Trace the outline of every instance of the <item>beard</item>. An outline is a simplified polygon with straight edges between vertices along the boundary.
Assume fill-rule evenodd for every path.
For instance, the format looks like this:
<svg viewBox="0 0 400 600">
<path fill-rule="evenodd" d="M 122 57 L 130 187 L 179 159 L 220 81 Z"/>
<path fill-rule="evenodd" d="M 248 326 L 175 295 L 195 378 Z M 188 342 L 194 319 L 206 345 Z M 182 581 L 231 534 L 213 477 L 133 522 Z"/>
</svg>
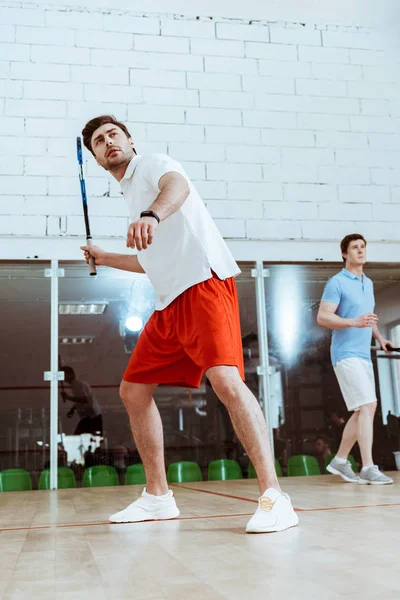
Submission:
<svg viewBox="0 0 400 600">
<path fill-rule="evenodd" d="M 118 151 L 110 156 L 105 158 L 106 163 L 104 166 L 105 169 L 109 171 L 114 169 L 122 165 L 127 164 L 130 162 L 134 155 L 133 150 L 129 152 L 125 152 L 119 148 Z"/>
</svg>

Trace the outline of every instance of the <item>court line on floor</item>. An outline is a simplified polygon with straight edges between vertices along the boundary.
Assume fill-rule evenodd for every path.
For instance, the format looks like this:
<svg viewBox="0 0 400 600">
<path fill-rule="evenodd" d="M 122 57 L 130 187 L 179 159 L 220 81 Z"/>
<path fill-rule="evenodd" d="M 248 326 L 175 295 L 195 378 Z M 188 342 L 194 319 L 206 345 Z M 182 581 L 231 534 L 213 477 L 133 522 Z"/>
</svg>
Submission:
<svg viewBox="0 0 400 600">
<path fill-rule="evenodd" d="M 130 523 L 110 523 L 108 520 L 103 522 L 87 523 L 80 523 L 45 525 L 18 527 L 0 527 L 0 532 L 7 531 L 26 531 L 48 529 L 55 529 L 85 527 L 91 527 L 109 525 L 121 525 Z M 327 511 L 348 510 L 372 508 L 385 507 L 399 507 L 400 503 L 378 503 L 380 504 L 364 505 L 329 507 L 302 508 L 294 507 L 295 512 L 314 512 Z M 178 488 L 186 489 L 190 491 L 199 492 L 221 497 L 253 503 L 257 503 L 257 500 L 240 496 L 185 486 L 180 484 Z M 211 515 L 202 515 L 187 517 L 177 517 L 174 521 L 185 521 L 205 519 L 233 518 L 236 517 L 249 517 L 253 513 L 239 513 L 235 514 Z M 157 522 L 159 521 L 144 521 L 130 524 L 138 525 L 141 523 Z"/>
<path fill-rule="evenodd" d="M 179 484 L 179 488 L 177 489 L 186 489 L 191 491 L 200 492 L 213 495 L 224 497 L 226 498 L 240 500 L 253 503 L 258 503 L 258 500 L 254 499 L 237 496 L 224 493 L 207 490 L 206 490 L 199 488 L 194 488 L 184 485 Z"/>
<path fill-rule="evenodd" d="M 305 512 L 328 511 L 354 509 L 374 508 L 381 507 L 396 507 L 400 506 L 400 503 L 380 503 L 382 504 L 364 505 L 349 506 L 331 507 L 307 508 L 303 509 L 299 508 L 295 508 L 295 512 Z"/>
<path fill-rule="evenodd" d="M 167 522 L 164 520 L 159 521 L 155 520 L 143 521 L 135 523 L 112 523 L 108 521 L 91 523 L 78 523 L 54 525 L 39 525 L 35 526 L 2 528 L 0 526 L 0 533 L 4 531 L 25 531 L 49 529 L 75 528 L 78 527 L 88 527 L 110 525 L 108 526 L 123 525 L 139 525 L 145 523 Z M 179 517 L 170 520 L 177 521 L 186 521 L 204 519 L 213 519 L 241 517 L 247 517 L 252 516 L 253 513 L 239 513 L 235 514 L 211 515 L 202 515 L 187 517 Z"/>
<path fill-rule="evenodd" d="M 91 523 L 78 523 L 55 525 L 44 525 L 20 527 L 0 527 L 0 532 L 13 531 L 30 531 L 54 529 L 103 526 L 107 525 L 111 526 L 120 525 L 139 525 L 145 523 L 157 523 L 166 521 L 160 521 L 155 520 L 151 521 L 145 521 L 134 523 L 112 523 L 108 521 Z M 363 509 L 383 507 L 399 507 L 400 503 L 386 503 L 384 504 L 352 506 L 330 507 L 311 508 L 305 509 L 295 508 L 295 512 L 310 512 L 331 511 L 346 510 Z M 250 517 L 254 513 L 238 513 L 234 514 L 212 515 L 202 515 L 187 517 L 179 517 L 172 520 L 174 521 L 184 521 L 228 518 L 243 517 Z M 227 497 L 251 501 L 253 500 L 231 496 Z M 211 494 L 214 492 L 206 492 Z M 216 495 L 224 495 L 219 493 Z M 194 490 L 197 491 L 204 491 L 202 490 Z"/>
<path fill-rule="evenodd" d="M 383 507 L 400 506 L 400 503 L 378 503 L 380 504 L 350 506 L 332 507 L 301 508 L 294 507 L 295 512 L 304 512 L 321 511 L 338 510 L 353 509 L 368 508 Z M 213 495 L 225 497 L 230 499 L 234 499 L 254 503 L 258 503 L 258 500 L 243 497 L 239 496 L 222 493 L 198 488 L 194 488 L 187 486 L 183 485 L 179 485 L 179 488 L 183 488 L 192 491 L 205 493 Z"/>
</svg>

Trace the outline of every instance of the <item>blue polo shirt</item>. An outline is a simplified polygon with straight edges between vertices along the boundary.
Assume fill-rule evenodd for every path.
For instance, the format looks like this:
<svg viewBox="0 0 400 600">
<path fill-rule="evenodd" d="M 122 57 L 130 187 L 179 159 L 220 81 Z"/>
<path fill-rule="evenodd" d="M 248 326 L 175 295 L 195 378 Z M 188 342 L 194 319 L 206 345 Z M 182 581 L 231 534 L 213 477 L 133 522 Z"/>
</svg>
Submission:
<svg viewBox="0 0 400 600">
<path fill-rule="evenodd" d="M 364 273 L 361 279 L 343 267 L 341 272 L 329 279 L 325 286 L 321 300 L 338 304 L 336 314 L 343 318 L 354 318 L 374 311 L 375 301 L 372 281 Z M 371 361 L 371 350 L 372 328 L 359 328 L 351 327 L 344 329 L 332 331 L 331 350 L 331 356 L 333 367 L 339 361 L 347 358 L 356 357 L 367 361 Z"/>
</svg>

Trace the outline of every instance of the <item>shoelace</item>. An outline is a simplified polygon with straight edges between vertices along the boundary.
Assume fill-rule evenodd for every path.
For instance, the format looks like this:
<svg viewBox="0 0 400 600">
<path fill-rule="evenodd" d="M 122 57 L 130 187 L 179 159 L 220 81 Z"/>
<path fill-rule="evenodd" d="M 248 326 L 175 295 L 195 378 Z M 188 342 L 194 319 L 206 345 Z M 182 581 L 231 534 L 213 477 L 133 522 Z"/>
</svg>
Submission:
<svg viewBox="0 0 400 600">
<path fill-rule="evenodd" d="M 345 465 L 344 464 L 345 471 L 350 472 L 352 474 L 354 474 L 354 472 L 351 464 L 350 461 L 347 461 Z"/>
<path fill-rule="evenodd" d="M 266 496 L 261 496 L 259 499 L 259 507 L 261 511 L 266 512 L 270 512 L 272 509 L 275 503 L 272 499 Z"/>
<path fill-rule="evenodd" d="M 376 465 L 370 465 L 372 466 L 368 467 L 367 471 L 364 471 L 364 475 L 367 472 L 371 473 L 372 475 L 381 474 L 381 473 L 378 466 Z"/>
<path fill-rule="evenodd" d="M 386 478 L 387 476 L 381 471 L 380 470 L 378 465 L 373 465 L 375 466 L 371 467 L 371 473 L 372 477 L 376 478 L 378 477 L 382 478 Z"/>
</svg>

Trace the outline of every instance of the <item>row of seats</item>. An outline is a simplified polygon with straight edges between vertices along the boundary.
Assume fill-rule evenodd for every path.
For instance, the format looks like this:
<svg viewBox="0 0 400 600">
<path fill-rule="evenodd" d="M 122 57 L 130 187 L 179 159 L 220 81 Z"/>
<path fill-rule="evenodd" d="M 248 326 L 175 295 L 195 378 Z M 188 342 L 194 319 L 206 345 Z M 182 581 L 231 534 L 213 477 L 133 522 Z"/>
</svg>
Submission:
<svg viewBox="0 0 400 600">
<path fill-rule="evenodd" d="M 287 467 L 287 476 L 306 476 L 321 475 L 320 467 L 315 457 L 306 455 L 298 455 L 289 457 Z M 355 473 L 359 471 L 355 460 L 353 456 L 349 454 L 348 458 Z M 329 474 L 326 468 L 335 456 L 335 454 L 330 454 L 325 459 L 325 470 L 324 474 Z"/>
<path fill-rule="evenodd" d="M 120 481 L 115 467 L 105 465 L 97 465 L 85 469 L 83 480 L 83 487 L 118 486 Z M 179 483 L 199 481 L 204 479 L 199 465 L 195 462 L 183 461 L 170 464 L 167 471 L 167 478 L 169 483 Z M 208 480 L 213 481 L 242 479 L 243 475 L 241 467 L 237 461 L 228 459 L 218 459 L 208 464 Z M 0 472 L 0 492 L 30 490 L 32 489 L 32 481 L 29 472 L 23 469 L 9 469 Z M 287 476 L 301 476 L 320 475 L 321 473 L 317 460 L 313 456 L 297 455 L 289 458 L 287 468 Z M 140 484 L 145 485 L 146 481 L 143 465 L 139 463 L 127 467 L 125 473 L 125 485 L 131 485 Z M 58 467 L 58 489 L 76 488 L 76 479 L 72 469 L 65 467 Z M 38 486 L 40 490 L 50 490 L 50 470 L 46 469 L 41 473 Z M 248 478 L 256 478 L 256 473 L 254 467 L 250 461 L 248 468 Z M 275 466 L 278 477 L 282 477 L 282 470 L 279 462 L 275 459 Z M 354 459 L 351 455 L 349 458 L 355 471 L 358 471 Z M 326 466 L 331 461 L 334 455 L 330 455 L 325 461 Z"/>
</svg>

